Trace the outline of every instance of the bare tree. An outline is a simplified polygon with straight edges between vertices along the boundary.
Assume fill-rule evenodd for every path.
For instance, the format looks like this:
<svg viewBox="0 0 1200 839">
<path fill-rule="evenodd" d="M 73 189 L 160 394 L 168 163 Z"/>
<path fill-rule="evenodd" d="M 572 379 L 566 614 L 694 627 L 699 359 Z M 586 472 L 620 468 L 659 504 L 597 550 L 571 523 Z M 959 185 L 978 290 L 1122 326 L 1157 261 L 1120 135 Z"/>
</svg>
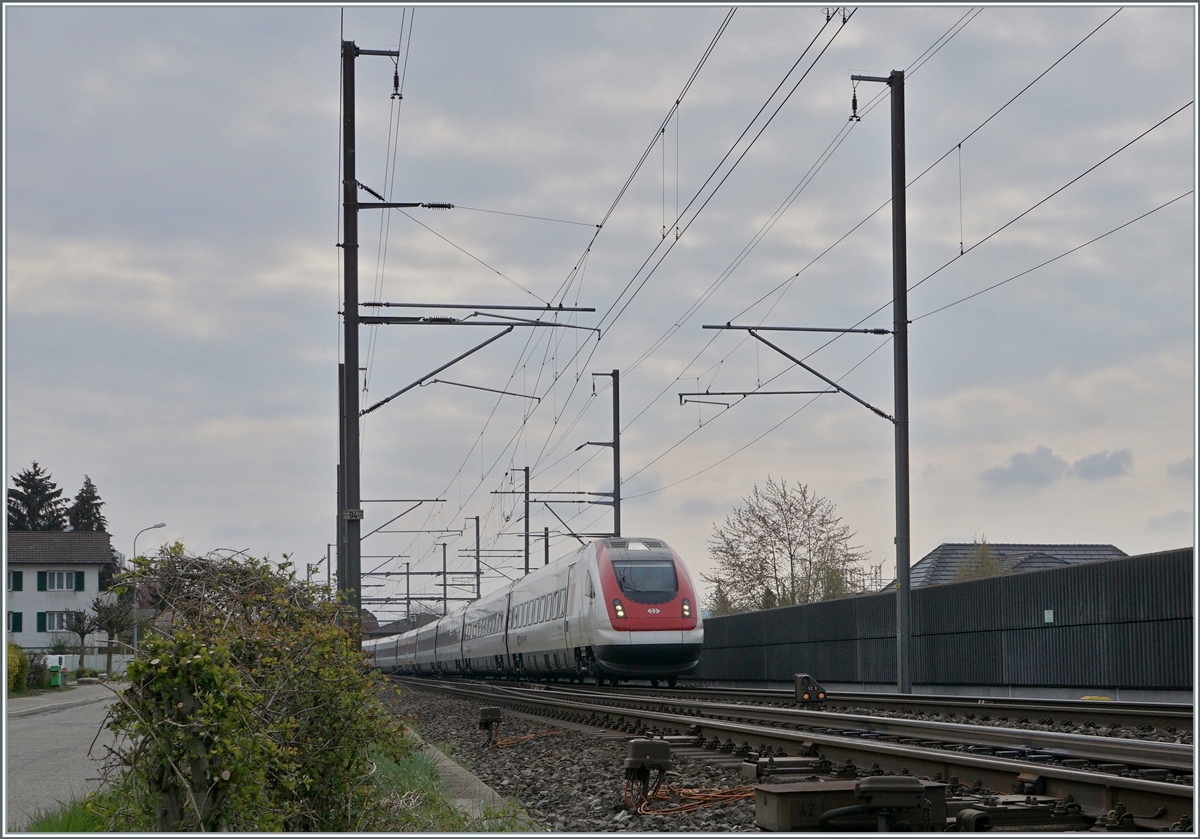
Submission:
<svg viewBox="0 0 1200 839">
<path fill-rule="evenodd" d="M 816 602 L 866 590 L 866 574 L 860 564 L 868 555 L 852 543 L 856 534 L 843 524 L 833 502 L 809 491 L 807 486 L 768 478 L 764 489 L 755 485 L 743 508 L 738 506 L 722 525 L 715 525 L 708 549 L 716 565 L 713 574 L 700 576 L 715 589 L 713 599 L 732 612 Z"/>
<path fill-rule="evenodd" d="M 132 600 L 115 600 L 99 597 L 92 602 L 92 608 L 96 616 L 98 629 L 105 632 L 107 636 L 106 653 L 106 674 L 112 676 L 112 659 L 114 647 L 114 643 L 122 633 L 126 633 L 132 630 L 134 626 L 134 616 L 132 606 Z"/>
<path fill-rule="evenodd" d="M 65 627 L 68 633 L 79 636 L 79 668 L 83 669 L 86 639 L 88 635 L 95 633 L 99 627 L 96 614 L 84 611 L 74 611 L 67 614 Z"/>
</svg>

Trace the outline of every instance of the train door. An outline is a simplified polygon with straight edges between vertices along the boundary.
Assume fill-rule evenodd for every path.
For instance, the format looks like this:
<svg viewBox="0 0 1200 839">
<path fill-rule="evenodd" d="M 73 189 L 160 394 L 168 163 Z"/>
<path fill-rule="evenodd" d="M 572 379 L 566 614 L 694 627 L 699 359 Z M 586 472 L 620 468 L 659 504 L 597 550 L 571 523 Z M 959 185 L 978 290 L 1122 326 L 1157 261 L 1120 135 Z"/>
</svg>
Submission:
<svg viewBox="0 0 1200 839">
<path fill-rule="evenodd" d="M 560 669 L 568 669 L 573 663 L 571 652 L 572 645 L 570 635 L 571 614 L 570 609 L 570 597 L 574 566 L 568 566 L 566 573 L 561 579 L 555 602 L 560 613 L 562 634 L 557 636 L 555 645 L 561 652 Z"/>
<path fill-rule="evenodd" d="M 512 651 L 514 645 L 510 645 L 510 633 L 513 629 L 512 625 L 512 592 L 511 585 L 503 601 L 504 616 L 503 621 L 504 626 L 503 641 L 503 671 L 512 672 L 516 669 Z"/>
<path fill-rule="evenodd" d="M 587 636 L 585 619 L 584 592 L 585 581 L 587 576 L 586 563 L 578 562 L 569 566 L 567 584 L 567 609 L 565 625 L 566 645 L 569 651 L 585 645 Z"/>
</svg>

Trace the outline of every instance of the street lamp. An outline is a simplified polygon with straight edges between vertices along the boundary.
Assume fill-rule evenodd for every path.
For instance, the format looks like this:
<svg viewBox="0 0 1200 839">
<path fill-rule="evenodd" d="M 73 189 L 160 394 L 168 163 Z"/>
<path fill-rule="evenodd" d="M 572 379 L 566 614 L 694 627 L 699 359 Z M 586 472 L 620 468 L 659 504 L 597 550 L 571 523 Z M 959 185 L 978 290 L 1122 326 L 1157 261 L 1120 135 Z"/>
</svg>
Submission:
<svg viewBox="0 0 1200 839">
<path fill-rule="evenodd" d="M 135 658 L 138 650 L 138 614 L 137 581 L 135 575 L 133 587 L 133 603 L 134 631 L 133 644 Z M 164 523 L 158 523 L 138 531 L 133 540 L 133 554 L 130 561 L 136 560 L 137 555 L 136 546 L 138 537 L 143 533 L 149 530 L 162 528 L 167 525 Z"/>
</svg>

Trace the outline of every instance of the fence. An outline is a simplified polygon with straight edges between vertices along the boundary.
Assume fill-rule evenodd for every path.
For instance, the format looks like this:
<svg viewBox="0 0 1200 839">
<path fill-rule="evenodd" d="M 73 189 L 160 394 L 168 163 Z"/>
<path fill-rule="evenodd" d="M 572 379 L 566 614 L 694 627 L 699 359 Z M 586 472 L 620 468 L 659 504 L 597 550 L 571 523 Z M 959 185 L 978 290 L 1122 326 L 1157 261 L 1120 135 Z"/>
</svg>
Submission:
<svg viewBox="0 0 1200 839">
<path fill-rule="evenodd" d="M 1193 550 L 1189 548 L 1046 570 L 914 589 L 911 596 L 912 634 L 912 680 L 914 685 L 1191 691 L 1193 680 Z M 694 679 L 723 682 L 787 682 L 802 671 L 827 684 L 895 685 L 895 593 L 887 592 L 818 603 L 706 619 L 704 649 Z"/>
</svg>

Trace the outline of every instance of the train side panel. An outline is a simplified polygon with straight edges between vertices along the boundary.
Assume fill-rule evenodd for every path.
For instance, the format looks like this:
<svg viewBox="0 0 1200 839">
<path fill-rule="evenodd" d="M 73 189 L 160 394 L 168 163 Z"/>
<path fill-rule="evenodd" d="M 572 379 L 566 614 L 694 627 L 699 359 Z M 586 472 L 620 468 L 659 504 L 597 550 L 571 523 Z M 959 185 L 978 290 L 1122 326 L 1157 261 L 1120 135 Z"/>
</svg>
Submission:
<svg viewBox="0 0 1200 839">
<path fill-rule="evenodd" d="M 475 675 L 501 675 L 504 671 L 504 662 L 507 654 L 506 631 L 507 606 L 509 599 L 510 585 L 500 592 L 484 598 L 469 605 L 465 611 L 462 647 L 465 672 Z"/>
<path fill-rule="evenodd" d="M 510 626 L 508 637 L 511 665 L 514 671 L 536 677 L 567 673 L 574 663 L 568 654 L 567 641 L 565 633 L 568 567 L 560 562 L 542 569 L 536 577 L 530 575 L 525 584 L 514 587 L 510 608 Z"/>
</svg>

